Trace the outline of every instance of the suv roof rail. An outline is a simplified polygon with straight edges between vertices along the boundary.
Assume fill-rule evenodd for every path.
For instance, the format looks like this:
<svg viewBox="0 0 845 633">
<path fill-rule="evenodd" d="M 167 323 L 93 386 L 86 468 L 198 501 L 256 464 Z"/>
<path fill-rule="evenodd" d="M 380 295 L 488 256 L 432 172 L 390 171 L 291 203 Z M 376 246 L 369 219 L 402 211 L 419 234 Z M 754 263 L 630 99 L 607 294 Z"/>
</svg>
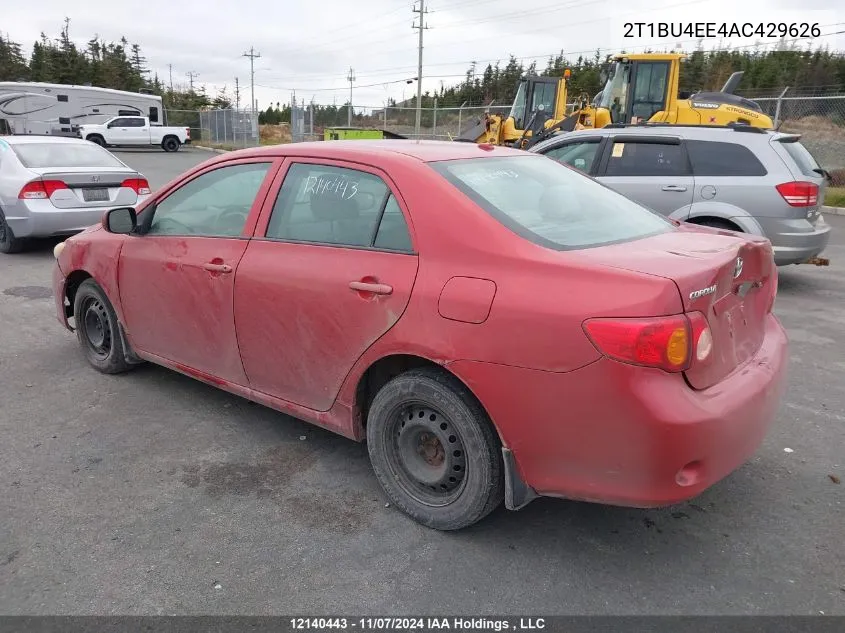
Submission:
<svg viewBox="0 0 845 633">
<path fill-rule="evenodd" d="M 674 124 L 662 122 L 651 123 L 645 122 L 643 123 L 628 124 L 616 123 L 610 124 L 604 127 L 607 128 L 617 129 L 662 127 L 669 128 L 687 128 L 730 129 L 739 132 L 766 134 L 769 130 L 742 123 L 732 122 L 725 125 L 696 124 Z"/>
</svg>

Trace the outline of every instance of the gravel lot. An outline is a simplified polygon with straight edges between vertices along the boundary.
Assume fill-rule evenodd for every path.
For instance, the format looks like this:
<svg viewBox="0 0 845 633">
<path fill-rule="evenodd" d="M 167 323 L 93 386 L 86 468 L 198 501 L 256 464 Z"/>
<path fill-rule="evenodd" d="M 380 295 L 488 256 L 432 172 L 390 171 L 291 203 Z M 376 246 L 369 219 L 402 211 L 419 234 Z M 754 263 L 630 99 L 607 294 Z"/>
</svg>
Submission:
<svg viewBox="0 0 845 633">
<path fill-rule="evenodd" d="M 369 466 L 365 447 L 160 368 L 146 366 L 125 376 L 103 377 L 85 364 L 73 336 L 56 323 L 50 289 L 51 241 L 26 254 L 0 257 L 0 581 L 0 614 L 321 614 L 342 612 L 397 615 L 410 613 L 845 614 L 845 466 L 845 217 L 830 217 L 835 233 L 827 254 L 833 262 L 829 268 L 797 267 L 782 270 L 777 310 L 792 340 L 790 387 L 773 430 L 751 462 L 693 502 L 663 510 L 643 511 L 541 499 L 516 514 L 501 510 L 470 530 L 447 535 L 422 528 L 387 506 Z M 119 153 L 124 160 L 146 174 L 155 188 L 211 154 L 187 149 L 174 154 L 145 151 Z"/>
</svg>

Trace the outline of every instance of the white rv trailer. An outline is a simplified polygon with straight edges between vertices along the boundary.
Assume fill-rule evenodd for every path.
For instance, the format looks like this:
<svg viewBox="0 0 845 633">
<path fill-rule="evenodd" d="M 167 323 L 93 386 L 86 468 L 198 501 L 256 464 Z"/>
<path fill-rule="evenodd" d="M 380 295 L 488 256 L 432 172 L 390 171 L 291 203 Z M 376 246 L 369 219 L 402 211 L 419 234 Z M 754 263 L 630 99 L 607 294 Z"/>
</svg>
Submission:
<svg viewBox="0 0 845 633">
<path fill-rule="evenodd" d="M 116 116 L 142 116 L 149 117 L 151 125 L 163 125 L 164 117 L 161 96 L 95 87 L 34 82 L 0 82 L 0 133 L 75 136 L 77 126 L 88 123 L 99 123 Z"/>
</svg>

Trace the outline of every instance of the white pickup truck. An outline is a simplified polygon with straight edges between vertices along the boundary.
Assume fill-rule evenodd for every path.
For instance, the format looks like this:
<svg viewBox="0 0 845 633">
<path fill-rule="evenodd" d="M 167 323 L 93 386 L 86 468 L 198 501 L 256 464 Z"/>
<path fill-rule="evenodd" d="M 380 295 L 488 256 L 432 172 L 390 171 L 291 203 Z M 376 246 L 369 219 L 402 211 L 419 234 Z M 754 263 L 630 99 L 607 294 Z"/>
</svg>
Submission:
<svg viewBox="0 0 845 633">
<path fill-rule="evenodd" d="M 87 124 L 79 126 L 77 132 L 79 137 L 98 144 L 104 147 L 117 146 L 159 146 L 167 152 L 175 152 L 184 144 L 190 143 L 190 128 L 151 125 L 147 117 L 135 116 L 119 116 L 108 120 L 101 124 Z"/>
</svg>

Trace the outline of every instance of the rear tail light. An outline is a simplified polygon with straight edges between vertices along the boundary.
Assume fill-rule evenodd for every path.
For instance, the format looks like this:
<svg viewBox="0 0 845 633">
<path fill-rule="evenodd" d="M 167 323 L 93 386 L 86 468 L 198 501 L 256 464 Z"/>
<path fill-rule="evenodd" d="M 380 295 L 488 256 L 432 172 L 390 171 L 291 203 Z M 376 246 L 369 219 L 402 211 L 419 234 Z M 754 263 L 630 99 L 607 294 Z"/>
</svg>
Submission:
<svg viewBox="0 0 845 633">
<path fill-rule="evenodd" d="M 68 188 L 66 184 L 62 181 L 56 180 L 36 180 L 28 183 L 20 190 L 18 198 L 23 199 L 49 199 L 55 191 Z"/>
<path fill-rule="evenodd" d="M 681 372 L 689 369 L 693 359 L 704 362 L 709 356 L 713 348 L 712 336 L 705 317 L 700 313 L 651 318 L 589 319 L 583 324 L 586 333 L 598 350 L 609 357 L 622 362 L 661 369 L 670 372 Z"/>
<path fill-rule="evenodd" d="M 190 139 L 190 128 L 185 128 L 186 134 L 186 139 Z"/>
<path fill-rule="evenodd" d="M 776 188 L 779 193 L 790 206 L 801 207 L 816 206 L 818 202 L 819 187 L 815 183 L 802 181 L 794 181 L 777 185 Z"/>
<path fill-rule="evenodd" d="M 141 178 L 139 179 L 126 179 L 121 183 L 121 187 L 127 187 L 132 189 L 139 195 L 147 195 L 151 193 L 148 181 L 145 179 Z"/>
</svg>

